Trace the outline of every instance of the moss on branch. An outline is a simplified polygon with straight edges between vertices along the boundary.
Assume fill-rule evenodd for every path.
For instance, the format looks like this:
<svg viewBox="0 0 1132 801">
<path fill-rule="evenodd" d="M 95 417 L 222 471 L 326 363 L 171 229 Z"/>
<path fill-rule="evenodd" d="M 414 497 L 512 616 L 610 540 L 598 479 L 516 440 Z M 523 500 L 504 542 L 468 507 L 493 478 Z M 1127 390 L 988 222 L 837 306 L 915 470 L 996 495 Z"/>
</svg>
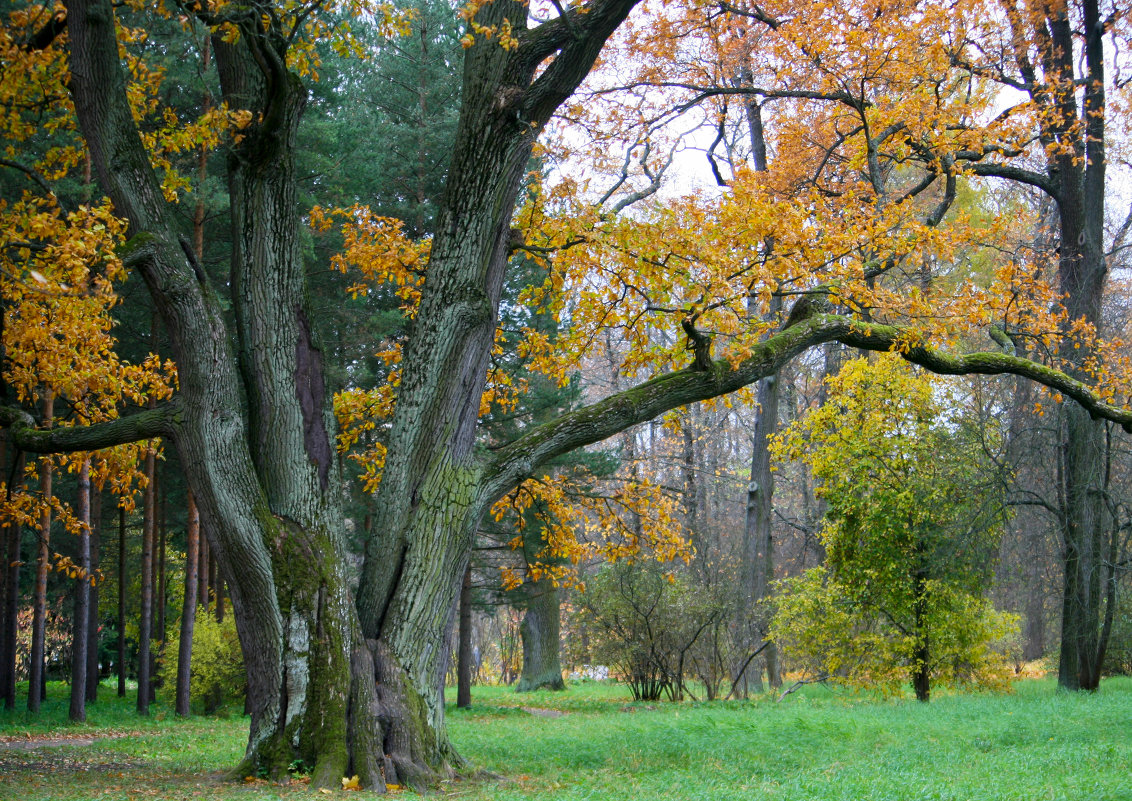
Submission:
<svg viewBox="0 0 1132 801">
<path fill-rule="evenodd" d="M 929 347 L 900 348 L 908 339 L 908 331 L 903 327 L 863 323 L 848 316 L 814 312 L 798 319 L 754 347 L 750 356 L 736 366 L 724 360 L 664 374 L 536 427 L 491 455 L 485 468 L 484 501 L 490 503 L 507 492 L 547 461 L 577 448 L 609 438 L 623 430 L 681 406 L 730 393 L 779 371 L 787 362 L 808 349 L 835 340 L 854 347 L 877 351 L 899 350 L 904 359 L 939 374 L 956 375 L 983 374 L 1013 374 L 1038 382 L 1078 402 L 1092 417 L 1109 419 L 1132 434 L 1132 411 L 1107 402 L 1092 388 L 1059 370 L 1011 354 L 984 352 L 953 354 Z"/>
<path fill-rule="evenodd" d="M 24 410 L 8 406 L 0 406 L 0 425 L 8 429 L 11 442 L 19 449 L 31 453 L 64 453 L 97 450 L 122 444 L 172 435 L 180 412 L 174 402 L 110 421 L 84 426 L 58 427 L 48 429 L 37 429 L 34 418 Z"/>
</svg>

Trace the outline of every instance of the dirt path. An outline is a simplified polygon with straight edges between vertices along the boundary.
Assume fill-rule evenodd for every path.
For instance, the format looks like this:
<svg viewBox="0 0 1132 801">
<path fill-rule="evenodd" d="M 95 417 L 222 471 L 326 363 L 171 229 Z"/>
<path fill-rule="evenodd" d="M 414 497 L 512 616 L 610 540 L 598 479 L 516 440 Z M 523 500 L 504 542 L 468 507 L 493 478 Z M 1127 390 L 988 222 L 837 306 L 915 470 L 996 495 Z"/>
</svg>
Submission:
<svg viewBox="0 0 1132 801">
<path fill-rule="evenodd" d="M 115 732 L 96 735 L 74 736 L 69 737 L 65 736 L 10 737 L 6 739 L 0 739 L 0 749 L 15 750 L 30 750 L 40 748 L 72 746 L 89 746 L 100 740 L 115 739 L 131 736 L 129 733 Z"/>
</svg>

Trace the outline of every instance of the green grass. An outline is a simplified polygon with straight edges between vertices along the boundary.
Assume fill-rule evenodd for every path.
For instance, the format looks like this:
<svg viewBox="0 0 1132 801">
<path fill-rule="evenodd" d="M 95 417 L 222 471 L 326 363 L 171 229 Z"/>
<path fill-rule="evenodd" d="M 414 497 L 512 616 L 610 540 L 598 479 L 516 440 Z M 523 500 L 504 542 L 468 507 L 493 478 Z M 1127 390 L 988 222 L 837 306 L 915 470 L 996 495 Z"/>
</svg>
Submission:
<svg viewBox="0 0 1132 801">
<path fill-rule="evenodd" d="M 1107 680 L 1096 695 L 1058 693 L 1050 681 L 1021 681 L 1012 696 L 942 694 L 928 706 L 904 699 L 884 700 L 813 686 L 776 704 L 773 699 L 711 704 L 634 704 L 622 687 L 605 684 L 578 684 L 565 693 L 517 694 L 507 688 L 475 688 L 470 710 L 449 709 L 450 732 L 458 749 L 477 766 L 505 777 L 502 781 L 461 781 L 445 785 L 444 793 L 477 801 L 524 799 L 712 799 L 788 799 L 792 801 L 1132 801 L 1132 679 Z M 252 801 L 323 797 L 302 786 L 234 785 L 221 780 L 242 754 L 247 723 L 239 718 L 179 720 L 158 705 L 150 719 L 140 719 L 108 689 L 90 712 L 90 724 L 67 725 L 65 688 L 58 686 L 39 719 L 29 720 L 24 712 L 0 713 L 0 737 L 78 737 L 130 733 L 84 746 L 0 750 L 0 799 L 26 801 L 53 799 L 213 798 Z M 526 709 L 561 711 L 556 718 L 533 714 Z"/>
</svg>

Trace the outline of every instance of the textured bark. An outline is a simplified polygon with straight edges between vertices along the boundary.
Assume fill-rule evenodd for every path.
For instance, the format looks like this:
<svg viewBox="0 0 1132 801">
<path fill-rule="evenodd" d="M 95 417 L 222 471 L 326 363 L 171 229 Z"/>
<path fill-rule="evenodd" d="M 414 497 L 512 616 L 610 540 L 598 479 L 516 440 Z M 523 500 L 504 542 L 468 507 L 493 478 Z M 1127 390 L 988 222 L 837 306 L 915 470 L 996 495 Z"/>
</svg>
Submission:
<svg viewBox="0 0 1132 801">
<path fill-rule="evenodd" d="M 560 611 L 559 594 L 552 581 L 543 578 L 527 586 L 527 606 L 520 628 L 523 658 L 521 675 L 516 689 L 520 692 L 532 691 L 540 689 L 565 690 L 560 659 Z"/>
<path fill-rule="evenodd" d="M 1007 8 L 1015 36 L 1036 42 L 1041 53 L 1036 63 L 1029 62 L 1030 48 L 1025 44 L 1015 50 L 1016 66 L 1032 101 L 1042 110 L 1040 139 L 1050 153 L 1044 174 L 1007 164 L 974 163 L 974 173 L 999 177 L 1039 188 L 1057 203 L 1059 223 L 1058 272 L 1067 318 L 1060 354 L 1070 366 L 1089 356 L 1089 347 L 1075 347 L 1070 328 L 1080 320 L 1099 327 L 1101 301 L 1108 272 L 1103 251 L 1105 211 L 1105 137 L 1106 81 L 1102 38 L 1106 27 L 1097 0 L 1080 0 L 1071 11 L 1080 14 L 1080 33 L 1075 32 L 1069 4 L 1053 4 L 1026 18 Z M 1059 657 L 1059 685 L 1068 689 L 1095 690 L 1099 681 L 1101 546 L 1104 526 L 1104 435 L 1100 424 L 1079 408 L 1065 409 L 1065 428 L 1061 447 L 1062 557 L 1064 572 L 1061 643 Z"/>
<path fill-rule="evenodd" d="M 46 585 L 50 562 L 50 539 L 52 518 L 50 508 L 45 508 L 40 519 L 36 567 L 36 578 L 33 593 L 33 613 L 32 634 L 29 661 L 29 687 L 27 707 L 30 712 L 38 712 L 45 695 L 45 631 L 46 609 Z M 46 500 L 52 499 L 52 463 L 48 460 L 43 460 L 40 465 L 39 477 L 42 497 Z M 52 420 L 54 397 L 48 389 L 43 400 L 43 416 L 46 421 Z"/>
<path fill-rule="evenodd" d="M 90 586 L 89 609 L 87 625 L 87 641 L 86 702 L 91 703 L 96 701 L 100 677 L 99 653 L 101 640 L 99 608 L 99 588 L 102 582 L 98 579 L 101 560 L 102 512 L 102 490 L 92 487 L 91 508 L 91 569 L 96 579 Z"/>
<path fill-rule="evenodd" d="M 13 710 L 16 703 L 16 671 L 15 662 L 18 627 L 19 593 L 21 558 L 22 530 L 19 526 L 5 525 L 3 529 L 6 536 L 4 570 L 7 576 L 3 601 L 3 619 L 1 629 L 4 640 L 4 662 L 0 667 L 0 693 L 3 697 L 5 710 Z M 17 476 L 23 474 L 24 458 L 22 454 L 17 456 L 14 469 L 10 475 Z M 5 492 L 10 494 L 10 488 L 6 486 Z"/>
<path fill-rule="evenodd" d="M 752 437 L 752 453 L 751 476 L 748 487 L 741 567 L 741 575 L 745 623 L 749 638 L 749 647 L 758 648 L 766 641 L 769 620 L 763 604 L 769 595 L 774 570 L 773 507 L 774 483 L 769 448 L 770 440 L 778 429 L 779 400 L 780 394 L 778 375 L 760 380 L 757 391 L 758 414 Z M 781 679 L 778 674 L 776 646 L 771 641 L 744 675 L 759 692 L 762 688 L 761 672 L 764 667 L 771 687 L 781 686 Z"/>
<path fill-rule="evenodd" d="M 164 644 L 166 639 L 166 607 L 167 603 L 166 588 L 166 539 L 165 506 L 163 494 L 158 495 L 158 517 L 156 541 L 155 578 L 156 587 L 155 602 L 155 638 Z"/>
<path fill-rule="evenodd" d="M 190 689 L 192 645 L 197 604 L 197 592 L 200 537 L 200 518 L 191 490 L 188 494 L 186 509 L 187 521 L 186 531 L 187 549 L 186 553 L 184 599 L 181 616 L 175 698 L 175 713 L 181 716 L 188 716 L 190 712 Z"/>
<path fill-rule="evenodd" d="M 152 697 L 153 663 L 151 648 L 153 631 L 154 607 L 154 568 L 156 464 L 155 445 L 151 445 L 145 456 L 143 470 L 146 480 L 146 485 L 143 496 L 143 512 L 141 569 L 141 609 L 138 630 L 137 698 L 136 705 L 138 713 L 147 715 Z"/>
<path fill-rule="evenodd" d="M 199 538 L 199 550 L 197 570 L 198 580 L 198 593 L 197 604 L 207 612 L 210 608 L 208 579 L 210 562 L 209 547 L 207 537 L 201 534 Z"/>
<path fill-rule="evenodd" d="M 471 704 L 472 656 L 472 594 L 471 590 L 472 570 L 470 564 L 465 573 L 459 597 L 458 650 L 457 663 L 457 707 L 468 708 Z"/>
<path fill-rule="evenodd" d="M 118 586 L 117 609 L 117 697 L 124 697 L 126 692 L 127 665 L 125 632 L 126 610 L 126 520 L 124 507 L 118 506 Z"/>
<path fill-rule="evenodd" d="M 88 655 L 89 639 L 91 580 L 93 576 L 91 568 L 91 504 L 90 457 L 83 460 L 78 477 L 78 489 L 77 516 L 84 529 L 79 536 L 77 565 L 80 571 L 74 590 L 74 610 L 71 667 L 71 679 L 69 716 L 72 721 L 85 723 L 86 715 Z"/>
</svg>

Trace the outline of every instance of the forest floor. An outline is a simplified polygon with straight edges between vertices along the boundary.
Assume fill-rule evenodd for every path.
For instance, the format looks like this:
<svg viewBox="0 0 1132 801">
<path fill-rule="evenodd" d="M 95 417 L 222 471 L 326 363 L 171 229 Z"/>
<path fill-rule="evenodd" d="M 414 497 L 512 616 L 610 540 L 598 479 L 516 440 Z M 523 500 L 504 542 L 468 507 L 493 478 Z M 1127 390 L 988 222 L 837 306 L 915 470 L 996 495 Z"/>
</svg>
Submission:
<svg viewBox="0 0 1132 801">
<path fill-rule="evenodd" d="M 504 777 L 496 781 L 454 781 L 443 786 L 441 795 L 476 801 L 516 801 L 520 799 L 704 801 L 783 799 L 807 801 L 1132 801 L 1132 679 L 1109 679 L 1095 695 L 1059 693 L 1049 679 L 1019 681 L 1011 695 L 964 695 L 939 692 L 927 706 L 908 699 L 883 699 L 820 686 L 808 687 L 777 702 L 777 694 L 750 702 L 694 703 L 632 703 L 626 688 L 608 683 L 577 683 L 564 693 L 517 694 L 508 688 L 475 687 L 470 709 L 449 708 L 450 733 L 457 749 L 476 766 Z M 208 799 L 250 801 L 327 797 L 296 781 L 284 786 L 255 779 L 235 783 L 224 780 L 224 771 L 239 762 L 246 738 L 246 721 L 240 717 L 179 719 L 159 704 L 148 719 L 134 717 L 131 697 L 116 699 L 113 687 L 104 687 L 85 725 L 66 724 L 66 686 L 52 684 L 41 716 L 32 720 L 25 712 L 0 713 L 0 800 L 17 801 L 108 799 Z"/>
</svg>

